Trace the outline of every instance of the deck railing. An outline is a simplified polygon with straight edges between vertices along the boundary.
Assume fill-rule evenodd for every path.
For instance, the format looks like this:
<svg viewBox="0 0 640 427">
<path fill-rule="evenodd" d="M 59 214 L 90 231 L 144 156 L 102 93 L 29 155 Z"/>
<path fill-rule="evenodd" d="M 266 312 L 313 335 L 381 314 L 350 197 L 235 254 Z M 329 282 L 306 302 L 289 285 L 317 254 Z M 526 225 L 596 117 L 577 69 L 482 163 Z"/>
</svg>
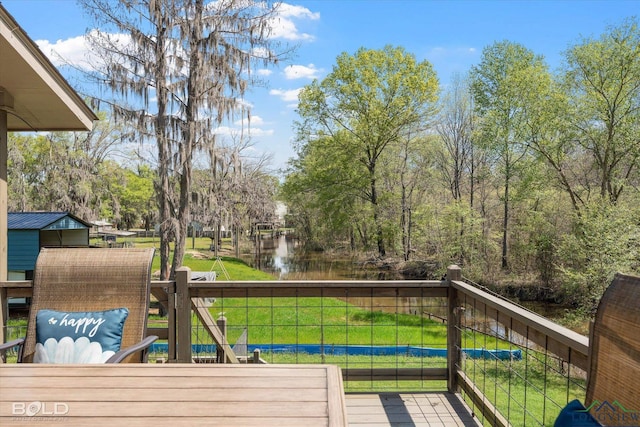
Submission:
<svg viewBox="0 0 640 427">
<path fill-rule="evenodd" d="M 154 350 L 154 356 L 167 362 L 237 362 L 236 351 L 248 356 L 243 361 L 254 361 L 253 350 L 260 350 L 260 359 L 270 363 L 330 363 L 342 366 L 346 391 L 432 390 L 437 389 L 462 393 L 476 415 L 491 425 L 550 425 L 564 404 L 575 398 L 584 399 L 588 351 L 587 338 L 464 280 L 458 267 L 451 266 L 444 281 L 289 281 L 245 282 L 219 281 L 211 282 L 191 281 L 189 268 L 178 269 L 175 281 L 152 282 L 152 293 L 166 311 L 166 318 L 150 317 L 149 333 L 159 335 L 162 342 Z M 28 297 L 31 293 L 31 281 L 0 283 L 0 301 L 5 309 L 8 296 Z M 234 351 L 233 345 L 238 339 L 244 344 Z"/>
<path fill-rule="evenodd" d="M 461 280 L 452 280 L 449 292 L 450 309 L 457 315 L 454 322 L 450 322 L 450 348 L 459 349 L 463 342 L 466 347 L 499 350 L 516 350 L 516 357 L 510 358 L 497 357 L 477 359 L 465 357 L 455 350 L 449 362 L 449 390 L 460 390 L 477 415 L 481 415 L 491 425 L 517 425 L 521 426 L 552 425 L 560 410 L 570 401 L 577 398 L 584 402 L 586 390 L 586 376 L 589 346 L 588 338 L 553 322 L 488 291 Z"/>
</svg>

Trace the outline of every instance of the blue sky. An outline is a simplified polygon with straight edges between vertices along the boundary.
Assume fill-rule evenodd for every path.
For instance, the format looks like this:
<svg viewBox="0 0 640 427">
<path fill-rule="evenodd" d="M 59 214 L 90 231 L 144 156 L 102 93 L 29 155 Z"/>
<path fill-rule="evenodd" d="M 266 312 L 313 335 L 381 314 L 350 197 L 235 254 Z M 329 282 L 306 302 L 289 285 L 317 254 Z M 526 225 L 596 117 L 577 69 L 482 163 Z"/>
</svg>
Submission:
<svg viewBox="0 0 640 427">
<path fill-rule="evenodd" d="M 562 52 L 585 37 L 599 37 L 609 25 L 618 25 L 625 17 L 640 16 L 640 0 L 495 1 L 469 0 L 446 1 L 418 0 L 329 0 L 299 1 L 289 0 L 277 32 L 281 41 L 299 45 L 292 59 L 270 70 L 266 78 L 268 86 L 253 89 L 244 99 L 252 106 L 251 140 L 253 144 L 248 154 L 270 153 L 273 157 L 271 164 L 273 169 L 282 168 L 293 154 L 291 143 L 293 137 L 292 124 L 297 117 L 295 113 L 297 91 L 315 78 L 322 79 L 331 70 L 337 56 L 342 52 L 353 53 L 360 47 L 376 49 L 389 45 L 402 46 L 420 61 L 427 60 L 432 63 L 444 89 L 453 73 L 465 73 L 480 60 L 483 48 L 496 41 L 507 40 L 520 43 L 544 57 L 553 70 L 561 66 Z M 89 29 L 89 24 L 74 0 L 0 0 L 3 5 L 48 56 L 53 49 L 69 60 L 84 55 L 80 37 Z M 228 123 L 221 131 L 238 128 L 240 123 Z"/>
</svg>

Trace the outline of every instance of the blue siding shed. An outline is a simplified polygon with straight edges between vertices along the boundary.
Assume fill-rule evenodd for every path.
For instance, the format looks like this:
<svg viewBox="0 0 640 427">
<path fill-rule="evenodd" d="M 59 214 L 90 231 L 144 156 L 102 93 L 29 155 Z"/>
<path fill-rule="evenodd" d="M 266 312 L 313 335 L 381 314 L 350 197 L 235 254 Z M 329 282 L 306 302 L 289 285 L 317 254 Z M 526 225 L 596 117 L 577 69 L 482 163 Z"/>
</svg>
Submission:
<svg viewBox="0 0 640 427">
<path fill-rule="evenodd" d="M 13 271 L 22 271 L 33 270 L 40 250 L 39 237 L 39 230 L 14 230 L 8 229 L 8 270 Z"/>
<path fill-rule="evenodd" d="M 8 271 L 28 271 L 33 270 L 41 247 L 46 246 L 89 246 L 89 231 L 92 225 L 66 212 L 8 212 Z"/>
</svg>

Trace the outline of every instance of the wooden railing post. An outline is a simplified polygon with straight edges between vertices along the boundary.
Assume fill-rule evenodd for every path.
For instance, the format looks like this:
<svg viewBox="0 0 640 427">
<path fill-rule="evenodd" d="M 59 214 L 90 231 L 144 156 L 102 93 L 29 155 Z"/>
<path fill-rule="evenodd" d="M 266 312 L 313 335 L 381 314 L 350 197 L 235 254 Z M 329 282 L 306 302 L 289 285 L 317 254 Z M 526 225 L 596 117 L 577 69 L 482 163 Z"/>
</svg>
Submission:
<svg viewBox="0 0 640 427">
<path fill-rule="evenodd" d="M 216 322 L 224 340 L 226 343 L 227 337 L 227 321 L 226 316 L 220 315 Z M 217 345 L 217 349 L 216 353 L 217 363 L 226 363 L 226 356 L 222 345 Z"/>
<path fill-rule="evenodd" d="M 452 265 L 447 268 L 446 280 L 448 285 L 448 307 L 447 330 L 447 345 L 448 391 L 454 393 L 459 391 L 457 371 L 461 361 L 461 349 L 462 343 L 460 330 L 461 324 L 461 314 L 458 292 L 452 285 L 452 281 L 458 281 L 462 278 L 460 266 Z"/>
<path fill-rule="evenodd" d="M 9 316 L 8 305 L 7 289 L 4 287 L 0 287 L 0 343 L 4 343 L 8 341 L 8 337 L 7 324 Z M 0 354 L 0 364 L 6 362 L 6 351 L 4 354 Z"/>
<path fill-rule="evenodd" d="M 191 301 L 189 285 L 191 274 L 191 270 L 187 267 L 181 267 L 176 270 L 176 307 L 177 339 L 177 354 L 176 361 L 179 363 L 192 363 L 191 344 Z"/>
<path fill-rule="evenodd" d="M 0 343 L 5 343 L 7 340 L 7 322 L 9 317 L 8 308 L 8 304 L 7 289 L 4 287 L 0 287 L 0 339 Z M 0 280 L 4 281 L 4 279 L 0 279 Z"/>
<path fill-rule="evenodd" d="M 177 362 L 177 321 L 176 310 L 177 306 L 176 299 L 175 284 L 172 292 L 169 287 L 167 290 L 167 294 L 168 298 L 167 307 L 168 333 L 168 358 L 169 362 Z"/>
</svg>

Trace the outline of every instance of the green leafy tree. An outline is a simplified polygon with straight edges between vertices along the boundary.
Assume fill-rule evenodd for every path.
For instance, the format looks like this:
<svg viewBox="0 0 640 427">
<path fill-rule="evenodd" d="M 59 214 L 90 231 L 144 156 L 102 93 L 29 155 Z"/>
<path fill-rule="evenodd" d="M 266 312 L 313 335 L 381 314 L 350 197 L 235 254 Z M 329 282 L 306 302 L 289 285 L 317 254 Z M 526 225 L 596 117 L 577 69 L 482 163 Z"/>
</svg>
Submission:
<svg viewBox="0 0 640 427">
<path fill-rule="evenodd" d="M 92 220 L 99 217 L 101 208 L 102 183 L 110 177 L 101 173 L 101 167 L 109 158 L 119 152 L 123 134 L 122 129 L 106 118 L 105 114 L 100 114 L 103 119 L 89 132 L 56 132 L 40 135 L 22 135 L 12 134 L 9 175 L 11 187 L 9 210 L 39 210 L 68 211 L 86 220 Z"/>
<path fill-rule="evenodd" d="M 361 215 L 357 208 L 363 205 L 363 195 L 369 183 L 363 169 L 352 168 L 353 159 L 343 149 L 344 144 L 340 139 L 351 137 L 344 131 L 333 137 L 323 137 L 308 141 L 298 153 L 298 159 L 292 161 L 293 172 L 289 173 L 281 189 L 281 194 L 288 203 L 290 218 L 294 220 L 297 230 L 303 234 L 310 246 L 324 246 L 325 243 L 343 240 L 343 236 L 349 237 L 351 247 L 355 247 L 355 239 L 366 249 L 369 245 L 369 237 Z"/>
<path fill-rule="evenodd" d="M 149 226 L 148 218 L 152 214 L 151 210 L 154 206 L 154 197 L 153 176 L 148 166 L 141 166 L 137 171 L 127 170 L 125 174 L 125 184 L 123 188 L 123 192 L 120 199 L 121 208 L 121 221 L 125 229 L 129 229 L 143 225 Z"/>
<path fill-rule="evenodd" d="M 586 189 L 595 186 L 600 197 L 616 203 L 630 182 L 637 182 L 640 159 L 640 32 L 637 19 L 630 18 L 618 26 L 609 28 L 599 39 L 585 39 L 581 44 L 571 47 L 566 53 L 566 66 L 564 82 L 573 114 L 569 118 L 580 149 L 584 151 L 593 170 L 586 167 L 582 183 L 583 193 L 589 195 Z"/>
<path fill-rule="evenodd" d="M 33 209 L 34 189 L 35 174 L 37 176 L 36 159 L 31 148 L 32 137 L 26 134 L 9 134 L 10 143 L 8 145 L 8 211 L 28 211 Z"/>
<path fill-rule="evenodd" d="M 456 74 L 440 102 L 440 110 L 435 127 L 441 142 L 435 156 L 435 167 L 449 191 L 454 203 L 466 205 L 463 200 L 468 200 L 469 208 L 473 208 L 479 180 L 477 169 L 482 148 L 475 144 L 474 135 L 474 127 L 476 120 L 469 79 Z M 462 240 L 466 230 L 465 221 L 471 210 L 459 206 L 455 211 L 460 213 L 459 224 L 459 235 L 454 241 Z M 460 245 L 457 254 L 451 254 L 449 261 L 454 260 L 462 265 L 466 265 L 465 259 L 472 248 Z"/>
<path fill-rule="evenodd" d="M 616 272 L 627 272 L 631 273 L 640 271 L 640 225 L 637 220 L 640 216 L 640 210 L 637 201 L 630 203 L 619 201 L 615 206 L 608 200 L 597 199 L 582 208 L 580 215 L 574 214 L 575 227 L 580 231 L 564 235 L 559 244 L 559 268 L 563 275 L 563 293 L 566 302 L 574 305 L 588 314 L 593 314 L 604 291 L 611 282 Z"/>
<path fill-rule="evenodd" d="M 502 178 L 501 192 L 502 208 L 502 248 L 501 265 L 503 269 L 508 269 L 508 250 L 509 222 L 512 200 L 512 186 L 521 171 L 525 170 L 522 164 L 530 153 L 528 146 L 528 130 L 526 126 L 527 111 L 526 94 L 536 91 L 535 76 L 548 72 L 543 59 L 519 44 L 507 41 L 503 41 L 484 48 L 481 63 L 471 70 L 472 87 L 476 110 L 481 118 L 478 129 L 482 143 L 492 153 L 496 165 L 493 171 Z"/>
<path fill-rule="evenodd" d="M 353 56 L 343 52 L 339 57 L 331 73 L 320 82 L 315 81 L 301 91 L 298 112 L 302 119 L 298 126 L 298 136 L 301 141 L 318 138 L 324 141 L 331 139 L 340 155 L 352 159 L 348 169 L 355 170 L 359 168 L 364 172 L 353 172 L 360 177 L 365 172 L 369 183 L 362 191 L 361 197 L 366 198 L 371 207 L 372 219 L 378 254 L 383 257 L 386 253 L 384 226 L 380 204 L 379 165 L 381 158 L 390 145 L 398 144 L 408 131 L 416 128 L 430 118 L 434 104 L 437 99 L 438 81 L 431 64 L 427 61 L 419 62 L 402 48 L 388 46 L 381 50 L 359 49 Z M 329 164 L 336 163 L 326 151 L 329 157 L 321 159 Z"/>
</svg>

